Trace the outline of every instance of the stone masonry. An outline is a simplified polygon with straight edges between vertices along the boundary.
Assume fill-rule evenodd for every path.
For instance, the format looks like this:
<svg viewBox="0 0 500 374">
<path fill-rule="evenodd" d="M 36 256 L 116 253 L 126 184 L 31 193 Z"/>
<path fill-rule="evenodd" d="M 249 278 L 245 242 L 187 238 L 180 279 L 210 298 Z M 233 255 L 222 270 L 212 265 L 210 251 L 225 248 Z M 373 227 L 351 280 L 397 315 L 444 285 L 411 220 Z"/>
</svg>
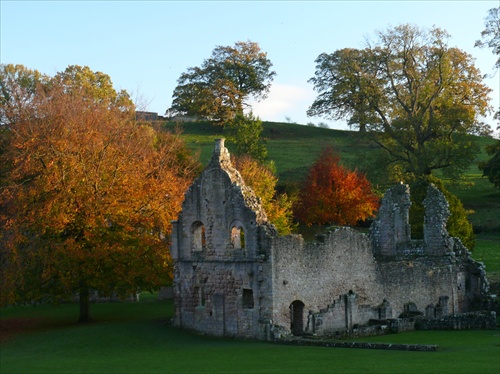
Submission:
<svg viewBox="0 0 500 374">
<path fill-rule="evenodd" d="M 475 262 L 459 239 L 450 237 L 446 230 L 446 221 L 449 215 L 448 203 L 438 189 L 430 185 L 425 202 L 424 240 L 412 241 L 409 221 L 410 193 L 408 185 L 398 184 L 386 192 L 378 215 L 367 236 L 348 228 L 339 228 L 321 235 L 315 243 L 306 243 L 300 235 L 279 236 L 268 220 L 259 199 L 244 182 L 240 174 L 232 165 L 223 139 L 218 139 L 210 162 L 186 193 L 181 213 L 173 225 L 171 254 L 174 261 L 174 293 L 175 313 L 173 322 L 177 326 L 216 336 L 271 340 L 281 336 L 306 334 L 327 335 L 351 330 L 370 321 L 396 318 L 407 313 L 438 317 L 470 312 L 481 308 L 490 295 L 483 265 Z"/>
</svg>

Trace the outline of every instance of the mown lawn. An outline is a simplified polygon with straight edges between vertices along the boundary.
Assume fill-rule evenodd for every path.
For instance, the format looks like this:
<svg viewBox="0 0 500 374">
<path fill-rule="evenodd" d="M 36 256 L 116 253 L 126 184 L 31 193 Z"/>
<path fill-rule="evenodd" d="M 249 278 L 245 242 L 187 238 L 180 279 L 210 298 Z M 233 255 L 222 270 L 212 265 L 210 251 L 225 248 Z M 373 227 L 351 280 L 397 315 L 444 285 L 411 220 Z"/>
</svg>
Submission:
<svg viewBox="0 0 500 374">
<path fill-rule="evenodd" d="M 482 373 L 500 373 L 500 330 L 466 331 L 422 331 L 362 339 L 373 342 L 420 344 L 437 344 L 441 348 L 436 352 L 412 352 L 313 347 L 295 347 L 261 342 L 211 338 L 190 333 L 172 327 L 169 322 L 173 312 L 172 302 L 159 302 L 154 295 L 143 294 L 139 303 L 115 303 L 93 304 L 91 312 L 95 322 L 77 325 L 78 305 L 71 304 L 0 308 L 0 373 L 253 373 Z M 264 135 L 267 139 L 270 159 L 274 160 L 279 178 L 287 182 L 297 182 L 305 175 L 309 167 L 325 145 L 333 145 L 349 162 L 370 149 L 357 146 L 354 133 L 287 124 L 265 123 Z M 484 263 L 489 277 L 500 277 L 500 246 L 499 229 L 500 193 L 472 167 L 468 176 L 475 182 L 474 186 L 453 187 L 452 192 L 461 198 L 466 208 L 475 211 L 470 217 L 475 227 L 480 231 L 473 257 Z M 213 150 L 213 138 L 223 137 L 223 130 L 210 128 L 203 124 L 184 125 L 184 137 L 190 149 L 200 154 L 200 159 L 205 166 Z"/>
<path fill-rule="evenodd" d="M 469 373 L 497 373 L 500 366 L 500 330 L 468 331 L 416 332 L 365 339 L 371 341 L 416 344 L 439 344 L 438 352 L 412 352 L 313 347 L 296 347 L 261 342 L 211 338 L 194 334 L 174 328 L 168 323 L 172 315 L 172 302 L 159 302 L 151 297 L 138 303 L 113 303 L 92 305 L 92 311 L 95 322 L 87 324 L 75 324 L 78 307 L 73 305 L 4 308 L 0 310 L 2 330 L 14 319 L 31 319 L 32 323 L 21 333 L 4 339 L 0 347 L 0 373 L 254 373 Z"/>
</svg>

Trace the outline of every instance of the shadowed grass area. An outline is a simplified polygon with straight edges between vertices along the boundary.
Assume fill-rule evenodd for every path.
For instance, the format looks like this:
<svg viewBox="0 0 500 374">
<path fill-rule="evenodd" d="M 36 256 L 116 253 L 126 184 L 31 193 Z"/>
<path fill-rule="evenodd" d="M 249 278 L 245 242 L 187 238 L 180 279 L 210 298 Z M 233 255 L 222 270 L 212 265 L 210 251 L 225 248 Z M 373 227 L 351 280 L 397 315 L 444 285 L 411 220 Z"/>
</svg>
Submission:
<svg viewBox="0 0 500 374">
<path fill-rule="evenodd" d="M 34 318 L 38 323 L 11 337 L 0 346 L 1 373 L 227 373 L 403 373 L 496 373 L 500 363 L 500 330 L 470 331 L 415 332 L 364 339 L 363 341 L 417 344 L 439 344 L 438 352 L 412 352 L 313 347 L 296 347 L 261 342 L 211 338 L 194 334 L 174 328 L 169 323 L 172 313 L 172 302 L 159 302 L 151 297 L 138 303 L 113 303 L 92 305 L 94 322 L 87 324 L 75 324 L 78 305 L 71 305 L 4 308 L 0 310 L 1 323 L 5 324 L 13 318 Z"/>
</svg>

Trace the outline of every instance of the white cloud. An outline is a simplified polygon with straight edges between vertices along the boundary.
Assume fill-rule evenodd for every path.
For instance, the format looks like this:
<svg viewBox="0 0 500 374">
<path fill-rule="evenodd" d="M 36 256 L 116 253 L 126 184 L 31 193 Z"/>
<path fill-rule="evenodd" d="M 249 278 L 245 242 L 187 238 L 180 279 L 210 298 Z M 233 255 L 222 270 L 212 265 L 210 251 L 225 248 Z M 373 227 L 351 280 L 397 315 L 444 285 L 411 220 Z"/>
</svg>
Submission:
<svg viewBox="0 0 500 374">
<path fill-rule="evenodd" d="M 289 117 L 293 122 L 304 123 L 307 119 L 306 112 L 308 107 L 314 100 L 315 95 L 314 91 L 310 88 L 298 85 L 284 84 L 273 84 L 266 99 L 259 102 L 251 102 L 253 114 L 266 121 L 274 121 L 285 122 L 285 117 Z"/>
</svg>

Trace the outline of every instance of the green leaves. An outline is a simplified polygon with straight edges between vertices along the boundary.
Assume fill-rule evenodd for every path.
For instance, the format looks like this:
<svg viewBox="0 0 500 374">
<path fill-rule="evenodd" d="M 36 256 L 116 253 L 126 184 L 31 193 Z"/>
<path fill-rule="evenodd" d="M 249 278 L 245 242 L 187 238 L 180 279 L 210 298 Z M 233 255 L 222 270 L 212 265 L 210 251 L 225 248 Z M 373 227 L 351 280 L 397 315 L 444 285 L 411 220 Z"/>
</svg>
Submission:
<svg viewBox="0 0 500 374">
<path fill-rule="evenodd" d="M 263 130 L 262 122 L 251 114 L 247 116 L 243 114 L 239 113 L 228 123 L 226 127 L 229 134 L 228 140 L 235 143 L 237 152 L 239 155 L 246 154 L 261 162 L 265 161 L 267 158 L 267 149 L 265 143 L 260 137 Z"/>
<path fill-rule="evenodd" d="M 482 77 L 471 56 L 456 48 L 449 48 L 446 43 L 448 36 L 445 31 L 435 28 L 427 31 L 410 25 L 401 25 L 383 32 L 378 32 L 376 42 L 369 42 L 364 50 L 342 49 L 330 54 L 322 54 L 318 57 L 315 76 L 310 81 L 319 95 L 308 110 L 308 115 L 321 115 L 337 119 L 346 118 L 349 124 L 358 127 L 362 131 L 371 131 L 371 136 L 387 154 L 391 163 L 400 164 L 403 170 L 407 170 L 407 179 L 431 174 L 434 170 L 448 170 L 448 175 L 456 175 L 474 160 L 473 146 L 469 144 L 472 140 L 466 134 L 486 134 L 490 128 L 478 119 L 490 110 L 488 94 L 491 90 L 482 83 Z"/>
<path fill-rule="evenodd" d="M 249 42 L 237 42 L 234 47 L 219 46 L 214 49 L 210 58 L 204 61 L 201 67 L 190 67 L 187 72 L 182 74 L 178 81 L 178 86 L 174 89 L 172 107 L 168 112 L 199 116 L 223 125 L 233 118 L 238 113 L 242 113 L 244 108 L 248 106 L 247 100 L 252 97 L 256 99 L 265 98 L 270 88 L 275 72 L 270 70 L 272 65 L 266 53 L 262 52 L 257 43 Z"/>
</svg>

